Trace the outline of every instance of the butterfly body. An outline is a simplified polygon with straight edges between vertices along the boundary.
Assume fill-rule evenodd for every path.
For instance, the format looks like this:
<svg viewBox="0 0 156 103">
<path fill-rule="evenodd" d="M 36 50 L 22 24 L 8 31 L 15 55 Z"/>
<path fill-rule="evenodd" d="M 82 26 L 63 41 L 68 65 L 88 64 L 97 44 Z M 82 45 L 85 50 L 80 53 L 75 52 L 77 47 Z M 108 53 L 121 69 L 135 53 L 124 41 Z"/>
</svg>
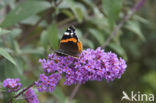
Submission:
<svg viewBox="0 0 156 103">
<path fill-rule="evenodd" d="M 59 49 L 55 51 L 57 55 L 64 56 L 68 56 L 79 57 L 80 53 L 81 55 L 82 49 L 82 44 L 80 40 L 79 42 L 77 35 L 76 35 L 74 27 L 69 27 L 66 31 L 65 33 L 64 31 L 64 33 L 61 40 L 60 41 Z"/>
</svg>

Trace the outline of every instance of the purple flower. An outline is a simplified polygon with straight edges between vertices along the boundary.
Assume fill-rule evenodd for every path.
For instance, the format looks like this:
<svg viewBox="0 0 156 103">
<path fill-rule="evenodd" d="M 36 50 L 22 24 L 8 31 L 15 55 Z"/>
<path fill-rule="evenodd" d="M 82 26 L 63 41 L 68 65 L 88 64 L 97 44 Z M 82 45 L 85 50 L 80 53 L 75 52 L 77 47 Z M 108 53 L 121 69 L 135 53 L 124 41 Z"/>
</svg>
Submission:
<svg viewBox="0 0 156 103">
<path fill-rule="evenodd" d="M 31 88 L 27 90 L 23 95 L 25 99 L 28 103 L 39 103 L 39 101 L 37 97 L 37 96 L 32 88 Z"/>
<path fill-rule="evenodd" d="M 7 88 L 8 90 L 8 92 L 13 92 L 14 91 L 15 92 L 19 90 L 22 86 L 22 85 L 19 81 L 21 80 L 19 78 L 13 79 L 9 78 L 3 81 L 3 87 Z"/>
<path fill-rule="evenodd" d="M 61 75 L 57 73 L 54 73 L 48 76 L 44 75 L 46 74 L 41 74 L 40 76 L 40 80 L 36 82 L 35 83 L 38 89 L 38 91 L 42 92 L 43 91 L 49 92 L 47 91 L 52 92 L 55 90 L 55 87 L 60 79 L 61 79 Z"/>
<path fill-rule="evenodd" d="M 75 58 L 70 56 L 59 56 L 55 54 L 49 54 L 49 55 L 46 61 L 46 59 L 41 59 L 38 61 L 42 64 L 43 72 L 45 73 L 40 75 L 40 79 L 37 83 L 36 81 L 36 86 L 37 86 L 39 91 L 53 91 L 56 85 L 61 78 L 61 75 L 65 75 L 65 80 L 64 85 L 81 84 L 83 84 L 90 80 L 95 80 L 100 81 L 104 79 L 108 81 L 112 81 L 116 78 L 121 78 L 121 76 L 124 72 L 127 66 L 125 60 L 121 59 L 123 58 L 118 58 L 116 54 L 111 52 L 105 52 L 100 47 L 95 50 L 90 49 L 84 50 L 81 54 L 79 58 Z M 49 79 L 49 81 L 52 80 L 52 81 L 54 80 L 48 77 L 53 77 L 54 79 L 55 77 L 54 82 L 48 82 Z M 57 73 L 57 76 L 54 76 L 54 74 L 56 75 Z"/>
</svg>

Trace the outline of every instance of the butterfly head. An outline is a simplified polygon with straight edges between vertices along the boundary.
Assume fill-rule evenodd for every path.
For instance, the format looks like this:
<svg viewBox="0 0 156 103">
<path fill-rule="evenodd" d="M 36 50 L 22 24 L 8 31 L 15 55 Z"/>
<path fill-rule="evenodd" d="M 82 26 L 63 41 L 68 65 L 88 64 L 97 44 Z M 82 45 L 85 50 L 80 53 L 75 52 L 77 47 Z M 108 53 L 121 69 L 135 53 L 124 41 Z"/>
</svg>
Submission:
<svg viewBox="0 0 156 103">
<path fill-rule="evenodd" d="M 78 38 L 75 32 L 75 27 L 74 26 L 70 26 L 64 33 L 62 39 L 75 38 L 77 41 L 78 39 Z"/>
</svg>

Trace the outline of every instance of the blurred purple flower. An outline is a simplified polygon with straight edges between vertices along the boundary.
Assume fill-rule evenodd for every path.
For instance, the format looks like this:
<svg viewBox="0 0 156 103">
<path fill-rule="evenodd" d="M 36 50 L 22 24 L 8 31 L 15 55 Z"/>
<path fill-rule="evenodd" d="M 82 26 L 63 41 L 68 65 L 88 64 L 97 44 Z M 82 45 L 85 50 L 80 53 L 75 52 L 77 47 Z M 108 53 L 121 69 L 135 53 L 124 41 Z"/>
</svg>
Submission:
<svg viewBox="0 0 156 103">
<path fill-rule="evenodd" d="M 144 4 L 146 0 L 140 0 L 139 2 L 135 4 L 134 8 L 137 10 L 139 10 Z"/>
<path fill-rule="evenodd" d="M 37 97 L 37 96 L 32 88 L 31 88 L 27 90 L 23 95 L 25 99 L 28 103 L 39 103 L 39 101 Z"/>
<path fill-rule="evenodd" d="M 70 56 L 59 56 L 55 54 L 49 54 L 49 55 L 46 61 L 46 59 L 41 59 L 38 61 L 42 64 L 43 72 L 45 73 L 40 75 L 40 79 L 37 83 L 36 81 L 36 86 L 37 86 L 39 91 L 48 91 L 52 92 L 54 89 L 56 85 L 61 78 L 61 74 L 64 74 L 65 76 L 65 80 L 64 85 L 69 85 L 67 86 L 74 84 L 83 84 L 90 80 L 94 80 L 101 81 L 102 79 L 106 79 L 108 81 L 112 81 L 116 78 L 121 78 L 121 76 L 124 72 L 127 66 L 125 60 L 121 59 L 123 58 L 118 58 L 116 54 L 111 52 L 104 52 L 100 47 L 95 50 L 90 49 L 84 50 L 79 58 L 75 58 Z M 54 80 L 48 77 L 50 77 L 50 76 L 55 78 Z M 54 74 L 56 75 L 57 73 L 57 76 L 53 76 Z M 52 82 L 47 82 L 49 81 L 54 81 Z"/>
<path fill-rule="evenodd" d="M 21 80 L 18 78 L 14 79 L 8 78 L 4 80 L 3 83 L 3 87 L 7 88 L 8 90 L 8 92 L 13 92 L 14 91 L 15 92 L 19 90 L 22 86 L 22 85 L 19 81 Z"/>
</svg>

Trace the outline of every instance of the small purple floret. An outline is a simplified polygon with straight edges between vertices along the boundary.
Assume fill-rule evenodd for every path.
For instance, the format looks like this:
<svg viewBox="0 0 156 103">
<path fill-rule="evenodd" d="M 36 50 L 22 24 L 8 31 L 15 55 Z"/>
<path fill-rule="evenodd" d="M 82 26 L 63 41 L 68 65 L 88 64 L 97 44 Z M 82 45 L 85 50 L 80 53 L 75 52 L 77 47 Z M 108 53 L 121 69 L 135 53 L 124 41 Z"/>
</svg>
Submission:
<svg viewBox="0 0 156 103">
<path fill-rule="evenodd" d="M 37 97 L 37 96 L 32 88 L 31 88 L 27 90 L 23 95 L 25 99 L 28 103 L 39 103 L 39 101 Z"/>
<path fill-rule="evenodd" d="M 4 80 L 3 83 L 3 87 L 7 88 L 8 90 L 8 92 L 13 92 L 14 91 L 15 92 L 19 90 L 22 86 L 22 85 L 19 81 L 21 80 L 18 78 L 14 79 L 8 78 Z"/>
</svg>

